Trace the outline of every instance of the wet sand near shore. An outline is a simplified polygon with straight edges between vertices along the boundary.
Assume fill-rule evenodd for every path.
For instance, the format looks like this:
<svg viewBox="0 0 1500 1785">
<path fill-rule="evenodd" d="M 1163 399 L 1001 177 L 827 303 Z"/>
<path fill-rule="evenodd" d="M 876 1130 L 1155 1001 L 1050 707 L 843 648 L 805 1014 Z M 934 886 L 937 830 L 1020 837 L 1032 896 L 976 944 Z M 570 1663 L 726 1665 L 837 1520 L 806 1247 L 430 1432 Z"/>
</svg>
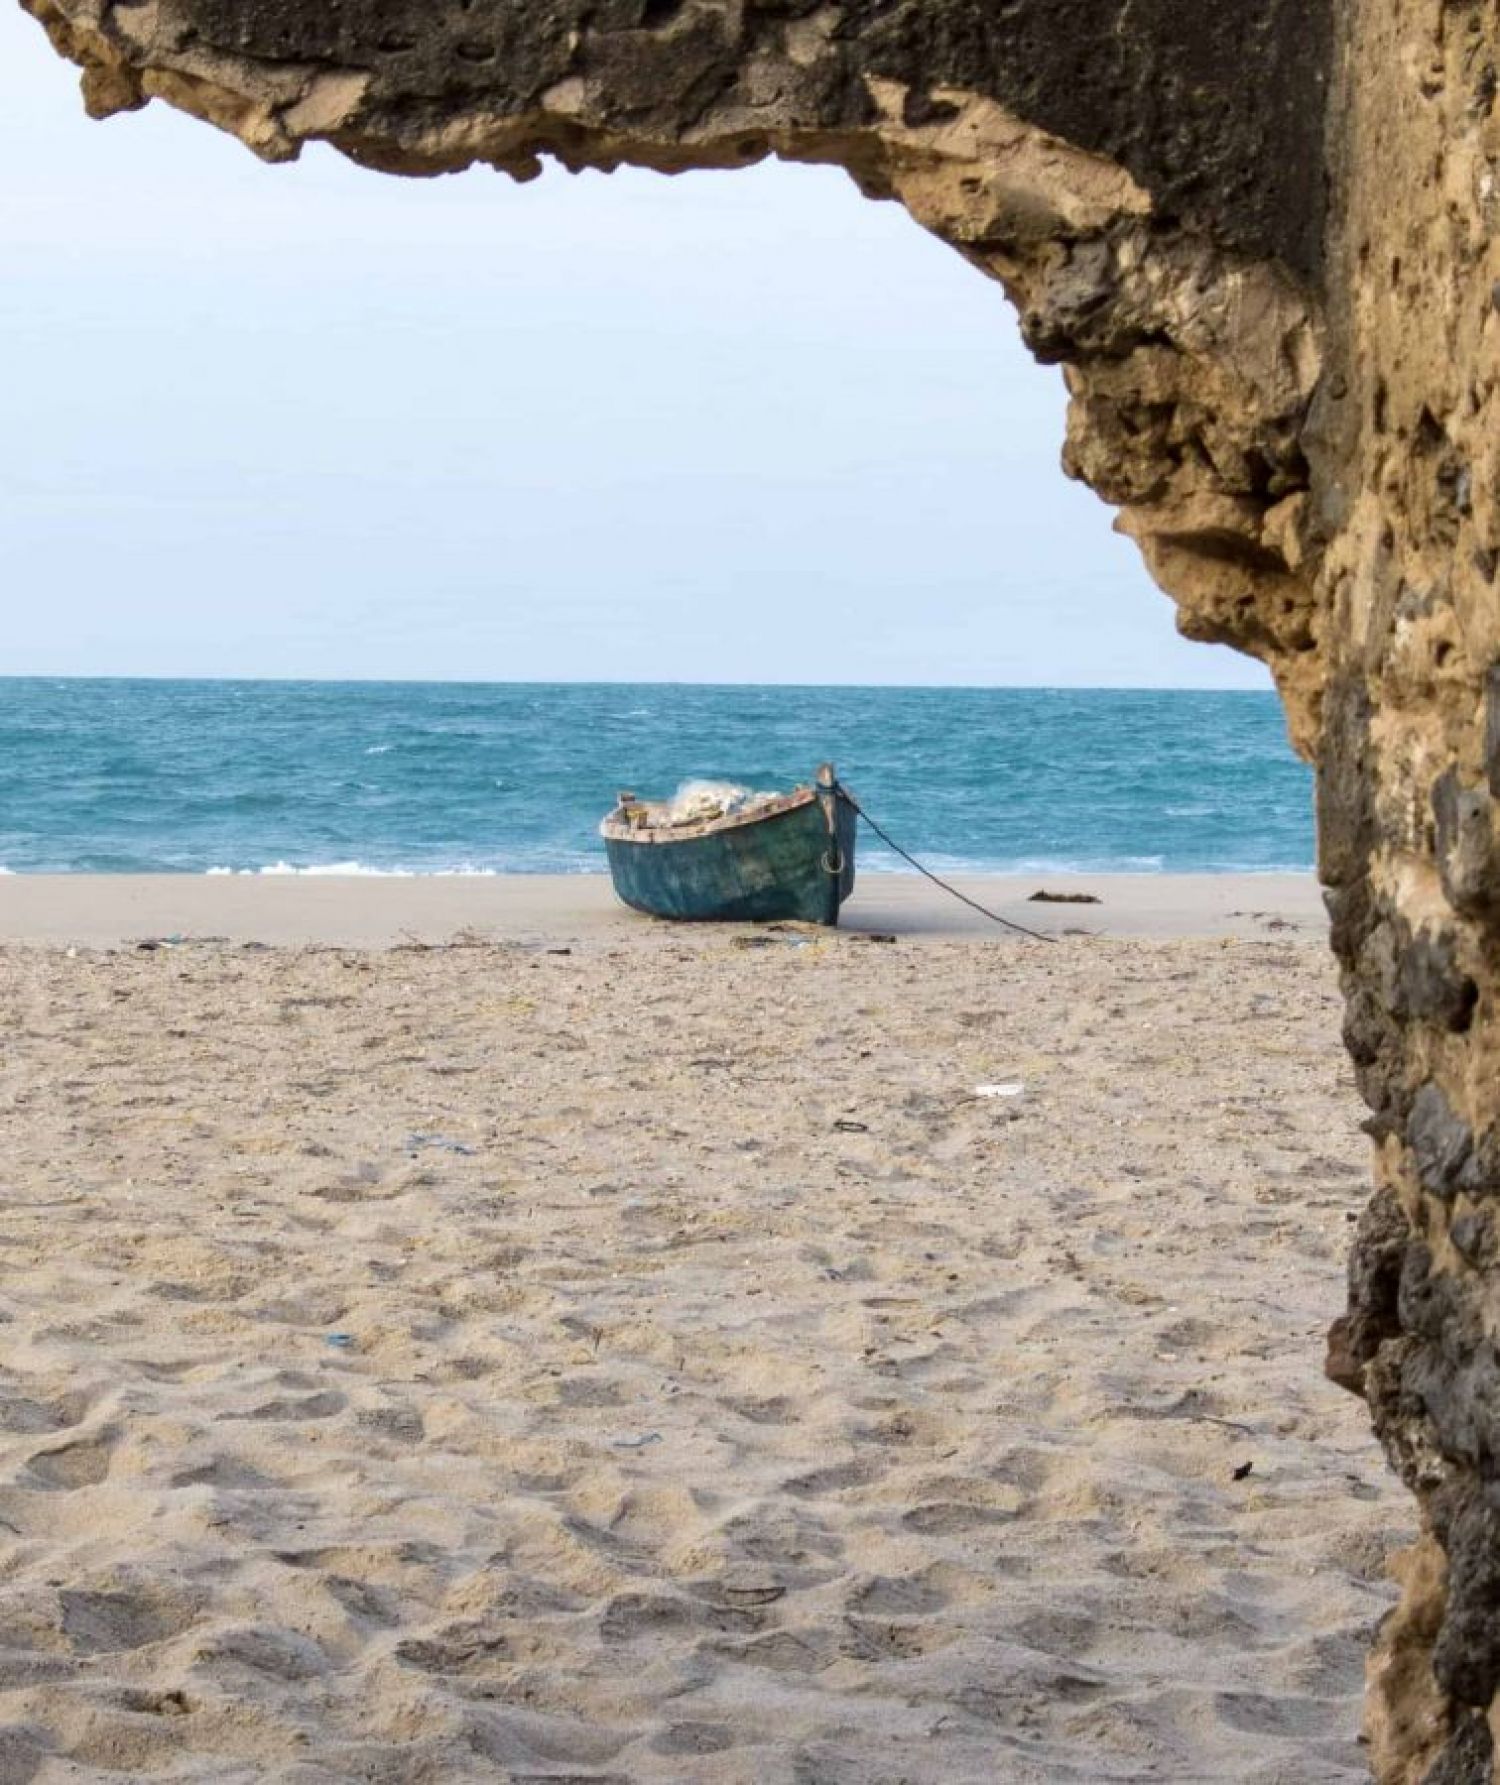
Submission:
<svg viewBox="0 0 1500 1785">
<path fill-rule="evenodd" d="M 422 877 L 18 875 L 0 878 L 0 940 L 106 945 L 146 937 L 212 935 L 274 943 L 333 943 L 380 946 L 407 940 L 442 941 L 461 931 L 493 938 L 629 937 L 651 924 L 619 904 L 603 874 Z M 1014 922 L 1053 932 L 1071 929 L 1106 935 L 1172 938 L 1274 935 L 1325 936 L 1326 919 L 1316 881 L 1305 875 L 1047 875 L 957 877 L 954 886 Z M 841 917 L 843 929 L 895 930 L 909 939 L 995 936 L 997 927 L 915 874 L 865 874 Z M 1100 904 L 1033 904 L 1037 890 L 1096 896 Z"/>
<path fill-rule="evenodd" d="M 465 902 L 497 891 L 477 881 L 439 911 L 423 883 L 252 882 L 157 886 L 134 907 L 92 911 L 96 937 L 217 930 L 231 941 L 91 948 L 81 903 L 53 903 L 57 946 L 0 945 L 6 1223 L 0 1293 L 0 1778 L 745 1782 L 1356 1781 L 1363 1647 L 1391 1598 L 1384 1556 L 1410 1537 L 1411 1512 L 1371 1441 L 1363 1408 L 1318 1373 L 1367 1167 L 1317 906 L 1231 893 L 1242 935 L 1024 940 L 671 928 L 604 911 L 543 934 L 484 941 Z M 400 937 L 397 946 L 272 945 L 283 923 Z M 0 888 L 7 933 L 42 922 L 46 899 L 19 879 Z M 1121 918 L 1106 883 L 1104 908 L 1017 907 L 1063 927 Z"/>
</svg>

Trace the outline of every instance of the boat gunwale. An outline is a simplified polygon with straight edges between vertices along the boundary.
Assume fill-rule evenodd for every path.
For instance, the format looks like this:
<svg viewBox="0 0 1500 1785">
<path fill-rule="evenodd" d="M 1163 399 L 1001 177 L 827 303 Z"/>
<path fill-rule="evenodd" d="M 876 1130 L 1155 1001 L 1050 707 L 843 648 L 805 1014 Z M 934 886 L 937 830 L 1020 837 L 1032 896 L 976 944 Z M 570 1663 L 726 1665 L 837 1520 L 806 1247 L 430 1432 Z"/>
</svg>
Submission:
<svg viewBox="0 0 1500 1785">
<path fill-rule="evenodd" d="M 692 841 L 774 818 L 816 802 L 821 795 L 816 787 L 803 787 L 795 790 L 751 811 L 702 820 L 686 826 L 629 826 L 618 821 L 613 812 L 600 822 L 599 834 L 608 841 L 653 845 Z"/>
</svg>

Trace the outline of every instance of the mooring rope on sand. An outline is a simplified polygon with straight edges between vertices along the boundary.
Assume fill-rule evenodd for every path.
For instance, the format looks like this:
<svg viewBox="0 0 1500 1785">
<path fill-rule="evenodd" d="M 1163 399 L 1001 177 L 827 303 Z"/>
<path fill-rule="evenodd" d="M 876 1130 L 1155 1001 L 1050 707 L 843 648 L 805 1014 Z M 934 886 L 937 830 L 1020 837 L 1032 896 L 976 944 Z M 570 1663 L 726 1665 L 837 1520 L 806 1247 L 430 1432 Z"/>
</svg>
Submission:
<svg viewBox="0 0 1500 1785">
<path fill-rule="evenodd" d="M 931 881 L 953 897 L 995 923 L 1031 939 L 1055 945 L 1057 938 L 1028 928 L 1003 917 L 963 893 L 932 871 L 891 837 L 870 815 L 842 783 L 835 783 L 835 793 L 847 802 L 856 813 L 885 844 Z"/>
</svg>

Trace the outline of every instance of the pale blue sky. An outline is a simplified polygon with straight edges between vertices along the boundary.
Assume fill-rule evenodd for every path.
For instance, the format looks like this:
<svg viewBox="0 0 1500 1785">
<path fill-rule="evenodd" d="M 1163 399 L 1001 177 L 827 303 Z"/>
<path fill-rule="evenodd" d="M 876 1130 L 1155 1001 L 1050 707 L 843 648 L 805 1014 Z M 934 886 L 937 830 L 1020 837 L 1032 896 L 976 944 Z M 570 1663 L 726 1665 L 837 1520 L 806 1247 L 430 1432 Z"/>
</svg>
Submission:
<svg viewBox="0 0 1500 1785">
<path fill-rule="evenodd" d="M 891 206 L 869 203 L 836 171 L 772 165 L 729 176 L 547 175 L 524 188 L 488 171 L 427 183 L 359 172 L 323 149 L 277 168 L 160 105 L 98 125 L 83 118 L 73 76 L 11 0 L 0 0 L 0 390 L 1 673 L 857 682 L 1265 687 L 1264 671 L 1223 649 L 1188 645 L 1106 508 L 1056 469 L 1064 409 L 1060 373 L 1031 364 L 1002 293 Z"/>
</svg>

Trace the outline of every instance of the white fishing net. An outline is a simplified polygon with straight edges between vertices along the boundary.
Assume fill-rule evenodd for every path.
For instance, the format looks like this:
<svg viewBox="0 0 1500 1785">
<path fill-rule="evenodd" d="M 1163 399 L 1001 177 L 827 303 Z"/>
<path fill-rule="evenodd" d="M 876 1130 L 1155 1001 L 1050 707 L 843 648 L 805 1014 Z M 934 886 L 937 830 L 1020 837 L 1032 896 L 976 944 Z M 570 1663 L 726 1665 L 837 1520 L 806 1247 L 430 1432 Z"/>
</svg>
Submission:
<svg viewBox="0 0 1500 1785">
<path fill-rule="evenodd" d="M 683 782 L 671 800 L 647 805 L 645 822 L 652 828 L 671 828 L 696 824 L 726 817 L 748 814 L 774 802 L 783 796 L 773 791 L 755 791 L 731 782 L 694 779 Z"/>
</svg>

